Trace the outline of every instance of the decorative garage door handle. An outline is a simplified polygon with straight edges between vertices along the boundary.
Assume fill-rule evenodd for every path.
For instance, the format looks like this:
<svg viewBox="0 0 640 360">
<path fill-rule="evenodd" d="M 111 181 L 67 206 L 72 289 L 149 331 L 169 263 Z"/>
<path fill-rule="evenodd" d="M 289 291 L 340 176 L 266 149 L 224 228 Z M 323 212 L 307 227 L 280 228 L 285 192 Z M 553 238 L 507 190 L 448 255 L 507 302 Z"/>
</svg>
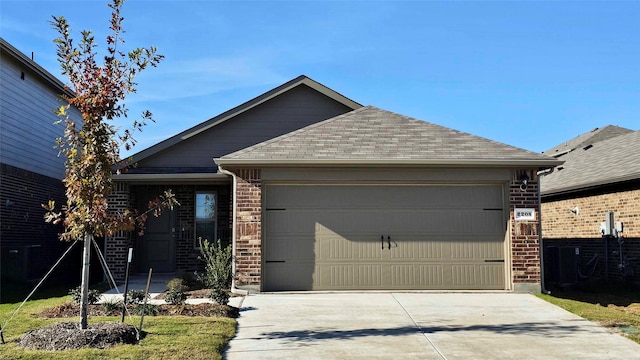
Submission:
<svg viewBox="0 0 640 360">
<path fill-rule="evenodd" d="M 394 247 L 398 247 L 398 244 L 394 241 L 392 241 L 389 235 L 387 237 L 387 249 L 391 249 L 391 243 L 393 242 L 394 246 Z M 385 240 L 384 239 L 384 235 L 381 235 L 381 249 L 384 250 L 385 248 L 385 243 L 384 245 Z"/>
</svg>

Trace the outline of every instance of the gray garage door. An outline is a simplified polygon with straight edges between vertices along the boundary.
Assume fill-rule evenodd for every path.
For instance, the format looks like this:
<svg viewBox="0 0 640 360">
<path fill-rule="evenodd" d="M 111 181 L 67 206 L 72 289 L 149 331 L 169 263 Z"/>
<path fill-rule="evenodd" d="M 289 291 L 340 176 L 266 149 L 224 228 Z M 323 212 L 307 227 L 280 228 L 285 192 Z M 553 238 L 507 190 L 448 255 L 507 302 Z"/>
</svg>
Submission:
<svg viewBox="0 0 640 360">
<path fill-rule="evenodd" d="M 263 291 L 288 290 L 415 289 L 505 289 L 505 230 L 503 190 L 501 185 L 473 186 L 466 185 L 452 186 L 280 185 L 267 185 L 264 190 L 265 198 Z"/>
</svg>

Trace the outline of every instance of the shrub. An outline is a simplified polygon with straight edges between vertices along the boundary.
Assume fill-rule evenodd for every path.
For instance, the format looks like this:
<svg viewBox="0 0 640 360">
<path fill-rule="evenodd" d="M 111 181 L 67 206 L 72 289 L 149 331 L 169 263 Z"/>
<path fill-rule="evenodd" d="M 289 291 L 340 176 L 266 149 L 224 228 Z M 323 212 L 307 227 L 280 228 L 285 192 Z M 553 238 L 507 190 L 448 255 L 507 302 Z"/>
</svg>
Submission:
<svg viewBox="0 0 640 360">
<path fill-rule="evenodd" d="M 231 244 L 223 248 L 220 240 L 218 239 L 217 243 L 211 243 L 207 240 L 199 239 L 200 250 L 201 256 L 197 257 L 205 263 L 205 275 L 196 274 L 198 278 L 204 283 L 206 287 L 212 290 L 210 297 L 219 304 L 227 305 L 229 297 L 227 290 L 229 290 L 232 282 L 232 264 L 233 258 Z"/>
<path fill-rule="evenodd" d="M 229 291 L 226 290 L 228 289 L 217 288 L 213 288 L 210 294 L 210 298 L 216 302 L 218 304 L 223 305 L 227 305 L 230 297 Z"/>
<path fill-rule="evenodd" d="M 169 289 L 165 297 L 165 301 L 169 304 L 174 305 L 179 305 L 184 303 L 187 298 L 187 295 L 182 291 L 174 289 Z"/>
<path fill-rule="evenodd" d="M 143 290 L 129 290 L 127 293 L 127 304 L 139 304 L 143 302 L 145 298 L 145 291 Z M 148 300 L 149 296 L 147 293 L 147 298 Z"/>
<path fill-rule="evenodd" d="M 154 316 L 158 314 L 160 310 L 160 306 L 153 304 L 138 304 L 133 309 L 133 313 L 137 315 L 147 315 Z"/>
<path fill-rule="evenodd" d="M 93 305 L 94 304 L 98 303 L 98 300 L 99 302 L 101 296 L 101 292 L 98 290 L 93 289 L 89 289 L 88 294 L 88 303 Z M 79 286 L 77 287 L 69 290 L 69 295 L 71 295 L 72 299 L 76 304 L 80 304 L 81 302 L 81 287 Z"/>
<path fill-rule="evenodd" d="M 102 305 L 103 309 L 108 313 L 115 311 L 121 310 L 123 305 L 122 301 L 113 299 L 115 300 L 108 300 L 103 302 Z"/>
<path fill-rule="evenodd" d="M 186 273 L 181 276 L 181 278 L 186 286 L 187 286 L 187 290 L 194 290 L 206 288 L 203 282 L 195 275 L 197 274 L 187 273 Z"/>
<path fill-rule="evenodd" d="M 182 292 L 187 291 L 188 287 L 186 281 L 181 278 L 174 278 L 167 282 L 167 289 L 170 291 L 178 291 Z"/>
</svg>

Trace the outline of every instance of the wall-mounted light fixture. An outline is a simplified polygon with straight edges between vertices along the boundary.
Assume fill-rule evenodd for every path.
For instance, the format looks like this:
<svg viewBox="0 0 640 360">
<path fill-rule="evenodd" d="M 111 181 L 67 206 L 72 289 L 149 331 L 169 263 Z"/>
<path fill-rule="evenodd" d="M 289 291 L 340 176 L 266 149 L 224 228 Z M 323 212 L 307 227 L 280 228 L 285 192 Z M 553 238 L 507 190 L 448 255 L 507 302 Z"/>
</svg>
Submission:
<svg viewBox="0 0 640 360">
<path fill-rule="evenodd" d="M 579 215 L 579 207 L 577 206 L 571 209 L 569 209 L 573 214 L 578 215 Z"/>
<path fill-rule="evenodd" d="M 520 190 L 524 192 L 527 189 L 529 178 L 526 172 L 526 171 L 520 175 L 519 179 L 521 183 L 520 186 Z"/>
</svg>

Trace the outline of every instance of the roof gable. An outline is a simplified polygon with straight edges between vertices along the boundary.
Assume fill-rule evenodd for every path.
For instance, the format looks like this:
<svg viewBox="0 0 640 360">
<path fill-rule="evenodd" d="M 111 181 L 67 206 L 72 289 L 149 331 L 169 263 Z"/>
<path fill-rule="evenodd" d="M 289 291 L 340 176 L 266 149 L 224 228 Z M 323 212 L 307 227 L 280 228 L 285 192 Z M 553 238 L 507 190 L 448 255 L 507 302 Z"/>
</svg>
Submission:
<svg viewBox="0 0 640 360">
<path fill-rule="evenodd" d="M 635 179 L 640 179 L 640 131 L 635 131 L 605 140 L 596 142 L 574 150 L 562 156 L 565 163 L 554 172 L 544 177 L 541 188 L 543 194 L 547 195 L 571 191 Z"/>
<path fill-rule="evenodd" d="M 571 151 L 597 142 L 633 132 L 633 130 L 612 125 L 608 125 L 602 128 L 596 128 L 589 132 L 580 135 L 568 141 L 543 152 L 544 154 L 555 157 L 559 157 Z"/>
<path fill-rule="evenodd" d="M 300 164 L 304 163 L 351 164 L 432 164 L 521 165 L 532 165 L 549 166 L 561 163 L 553 158 L 486 139 L 420 120 L 387 111 L 371 106 L 367 106 L 273 139 L 224 156 L 215 160 L 220 165 L 245 164 Z"/>
<path fill-rule="evenodd" d="M 306 86 L 335 101 L 351 109 L 356 109 L 362 107 L 362 105 L 319 83 L 304 75 L 298 77 L 287 82 L 248 101 L 195 126 L 137 153 L 132 156 L 133 162 L 137 162 L 152 156 L 166 150 L 191 138 L 253 109 L 264 103 L 300 86 Z"/>
</svg>

